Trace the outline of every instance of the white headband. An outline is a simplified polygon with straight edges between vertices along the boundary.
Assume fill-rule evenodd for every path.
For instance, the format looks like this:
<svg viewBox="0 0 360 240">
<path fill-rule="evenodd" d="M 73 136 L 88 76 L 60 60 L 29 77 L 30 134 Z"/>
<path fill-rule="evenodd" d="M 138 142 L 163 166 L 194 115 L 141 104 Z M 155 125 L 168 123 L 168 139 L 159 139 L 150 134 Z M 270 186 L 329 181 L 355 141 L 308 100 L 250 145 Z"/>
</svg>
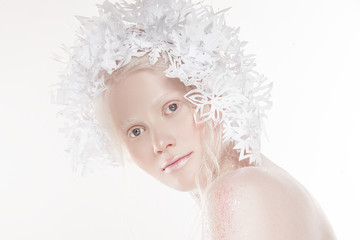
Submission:
<svg viewBox="0 0 360 240">
<path fill-rule="evenodd" d="M 238 30 L 225 25 L 224 11 L 214 12 L 211 7 L 182 0 L 175 1 L 161 0 L 139 0 L 133 4 L 123 1 L 113 4 L 107 1 L 98 6 L 100 16 L 91 18 L 79 17 L 81 26 L 77 43 L 68 50 L 69 57 L 67 66 L 62 75 L 62 80 L 57 89 L 57 103 L 65 105 L 61 113 L 66 123 L 65 131 L 70 141 L 68 150 L 78 165 L 86 166 L 89 161 L 103 159 L 115 164 L 119 162 L 110 155 L 108 147 L 111 141 L 107 133 L 96 120 L 93 105 L 94 99 L 107 89 L 104 80 L 104 71 L 110 74 L 130 62 L 132 57 L 141 57 L 148 53 L 151 64 L 155 64 L 159 58 L 163 58 L 169 67 L 165 70 L 165 75 L 170 78 L 178 78 L 187 86 L 191 85 L 196 87 L 184 96 L 197 107 L 194 114 L 196 123 L 212 120 L 215 124 L 223 123 L 223 141 L 233 141 L 236 149 L 239 153 L 239 161 L 249 157 L 250 163 L 261 161 L 260 152 L 262 119 L 265 115 L 265 111 L 271 107 L 270 97 L 271 83 L 265 83 L 265 78 L 254 70 L 254 56 L 243 54 L 245 42 L 238 40 Z"/>
</svg>

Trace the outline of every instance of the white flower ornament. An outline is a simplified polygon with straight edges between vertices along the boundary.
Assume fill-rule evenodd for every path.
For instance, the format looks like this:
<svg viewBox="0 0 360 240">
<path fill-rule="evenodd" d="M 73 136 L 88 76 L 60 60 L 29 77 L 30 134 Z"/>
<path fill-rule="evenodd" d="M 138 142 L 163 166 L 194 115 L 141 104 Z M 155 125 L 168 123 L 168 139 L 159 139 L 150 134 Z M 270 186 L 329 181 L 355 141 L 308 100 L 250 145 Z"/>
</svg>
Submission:
<svg viewBox="0 0 360 240">
<path fill-rule="evenodd" d="M 265 78 L 254 71 L 254 56 L 242 53 L 245 43 L 238 39 L 239 29 L 233 29 L 225 24 L 224 15 L 225 10 L 215 13 L 211 7 L 199 3 L 195 4 L 185 0 L 170 1 L 166 0 L 139 0 L 132 4 L 124 0 L 117 3 L 104 2 L 99 8 L 99 16 L 90 18 L 78 17 L 81 24 L 78 40 L 74 46 L 67 49 L 69 57 L 62 75 L 62 80 L 57 89 L 57 102 L 65 107 L 60 113 L 66 121 L 64 129 L 70 141 L 68 151 L 75 160 L 75 166 L 86 169 L 90 162 L 96 164 L 100 158 L 116 165 L 118 161 L 112 153 L 111 139 L 95 118 L 93 103 L 107 88 L 104 78 L 105 73 L 110 74 L 129 63 L 132 57 L 140 57 L 148 54 L 150 63 L 155 64 L 161 57 L 169 66 L 164 72 L 168 78 L 177 78 L 187 86 L 194 87 L 184 97 L 196 106 L 194 117 L 196 122 L 211 121 L 215 124 L 224 124 L 223 141 L 234 141 L 235 147 L 239 152 L 239 160 L 249 157 L 251 162 L 259 162 L 262 119 L 271 105 L 270 98 L 271 84 L 265 82 Z"/>
</svg>

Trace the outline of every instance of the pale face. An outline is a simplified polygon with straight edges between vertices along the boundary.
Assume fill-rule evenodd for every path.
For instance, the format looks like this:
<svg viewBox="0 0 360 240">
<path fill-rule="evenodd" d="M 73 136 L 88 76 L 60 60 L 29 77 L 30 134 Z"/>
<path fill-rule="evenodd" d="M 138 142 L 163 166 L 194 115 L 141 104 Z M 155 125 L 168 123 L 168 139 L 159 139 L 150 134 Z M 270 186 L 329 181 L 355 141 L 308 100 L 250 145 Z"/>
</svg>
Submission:
<svg viewBox="0 0 360 240">
<path fill-rule="evenodd" d="M 181 191 L 189 191 L 195 188 L 195 177 L 201 165 L 202 154 L 201 139 L 201 126 L 196 124 L 193 117 L 194 111 L 190 104 L 184 97 L 186 90 L 184 85 L 178 80 L 165 77 L 163 72 L 152 69 L 143 69 L 128 74 L 125 78 L 118 81 L 110 88 L 109 102 L 111 115 L 118 135 L 122 143 L 127 149 L 133 161 L 143 170 L 161 182 L 171 187 Z"/>
</svg>

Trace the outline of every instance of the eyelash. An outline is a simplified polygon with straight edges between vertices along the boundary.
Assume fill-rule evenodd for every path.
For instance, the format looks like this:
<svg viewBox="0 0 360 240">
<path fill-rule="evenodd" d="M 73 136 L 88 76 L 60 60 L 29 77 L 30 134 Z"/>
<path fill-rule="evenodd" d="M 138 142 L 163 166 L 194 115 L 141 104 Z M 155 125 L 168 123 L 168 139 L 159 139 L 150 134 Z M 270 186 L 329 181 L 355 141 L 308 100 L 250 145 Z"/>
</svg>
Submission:
<svg viewBox="0 0 360 240">
<path fill-rule="evenodd" d="M 128 134 L 130 138 L 135 138 L 142 134 L 145 130 L 143 127 L 136 127 L 132 129 L 131 129 Z M 136 136 L 134 133 L 134 129 L 135 131 L 136 129 L 140 129 L 140 131 L 139 135 Z M 133 135 L 135 136 L 132 136 Z"/>
<path fill-rule="evenodd" d="M 166 109 L 165 107 L 164 112 L 165 115 L 169 115 L 177 111 L 178 111 L 179 107 L 179 103 L 173 102 L 169 103 L 171 104 L 166 105 Z M 131 138 L 136 138 L 142 134 L 145 130 L 145 128 L 141 127 L 136 127 L 131 129 L 130 128 L 128 135 Z M 176 105 L 176 107 L 174 111 L 170 110 L 171 112 L 168 113 L 167 111 L 169 108 L 170 107 L 174 105 Z M 137 129 L 141 130 L 140 131 L 138 135 L 135 135 L 133 131 Z"/>
<path fill-rule="evenodd" d="M 179 107 L 179 103 L 174 102 L 170 102 L 172 103 L 168 104 L 164 110 L 164 114 L 167 115 L 172 114 L 172 113 L 177 111 Z M 176 105 L 176 107 L 174 111 L 170 110 L 171 112 L 168 113 L 167 110 L 168 110 L 170 106 L 173 106 L 171 105 Z"/>
</svg>

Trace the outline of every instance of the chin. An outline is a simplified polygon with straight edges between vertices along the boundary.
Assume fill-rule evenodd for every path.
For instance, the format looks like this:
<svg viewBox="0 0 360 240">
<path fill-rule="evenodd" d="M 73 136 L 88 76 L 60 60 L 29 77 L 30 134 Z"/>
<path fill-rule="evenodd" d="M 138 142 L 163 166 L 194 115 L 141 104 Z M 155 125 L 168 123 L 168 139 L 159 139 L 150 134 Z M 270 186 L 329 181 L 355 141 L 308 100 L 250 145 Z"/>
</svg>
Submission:
<svg viewBox="0 0 360 240">
<path fill-rule="evenodd" d="M 179 185 L 171 186 L 167 185 L 171 188 L 182 192 L 189 192 L 197 188 L 195 183 L 191 185 Z"/>
<path fill-rule="evenodd" d="M 196 162 L 191 161 L 193 162 L 190 162 L 182 169 L 178 172 L 174 173 L 170 176 L 164 178 L 161 182 L 171 188 L 182 192 L 189 192 L 194 190 L 197 189 L 196 178 L 200 170 L 200 167 L 196 165 Z"/>
<path fill-rule="evenodd" d="M 189 178 L 189 177 L 185 179 L 181 178 L 182 179 L 177 179 L 171 182 L 168 182 L 164 183 L 164 184 L 173 189 L 183 192 L 189 192 L 197 188 L 196 182 L 194 176 Z"/>
</svg>

